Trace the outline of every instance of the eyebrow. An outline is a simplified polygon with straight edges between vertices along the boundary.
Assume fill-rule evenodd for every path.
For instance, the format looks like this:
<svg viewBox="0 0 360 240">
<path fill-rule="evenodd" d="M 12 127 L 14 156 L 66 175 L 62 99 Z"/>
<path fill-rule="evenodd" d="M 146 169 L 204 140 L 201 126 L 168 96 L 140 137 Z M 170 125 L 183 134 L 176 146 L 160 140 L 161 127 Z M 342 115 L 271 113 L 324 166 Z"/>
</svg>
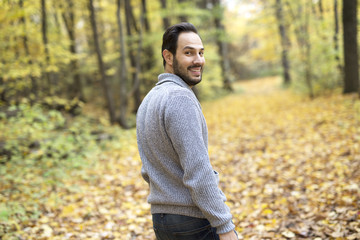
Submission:
<svg viewBox="0 0 360 240">
<path fill-rule="evenodd" d="M 196 50 L 196 48 L 190 46 L 185 46 L 183 49 L 183 50 L 187 49 Z M 201 48 L 200 49 L 200 50 L 204 50 L 204 47 L 203 47 Z"/>
</svg>

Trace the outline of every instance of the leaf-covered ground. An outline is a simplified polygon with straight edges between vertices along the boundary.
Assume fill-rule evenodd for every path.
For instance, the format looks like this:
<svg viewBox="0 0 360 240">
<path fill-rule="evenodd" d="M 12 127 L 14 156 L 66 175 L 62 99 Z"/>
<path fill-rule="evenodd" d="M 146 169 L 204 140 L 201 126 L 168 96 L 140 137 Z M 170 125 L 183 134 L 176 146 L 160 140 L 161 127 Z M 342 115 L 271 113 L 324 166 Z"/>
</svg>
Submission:
<svg viewBox="0 0 360 240">
<path fill-rule="evenodd" d="M 202 104 L 209 130 L 209 151 L 213 167 L 220 172 L 220 184 L 227 197 L 241 239 L 360 239 L 360 104 L 355 95 L 350 96 L 334 95 L 310 100 L 279 88 L 279 78 L 270 78 L 238 84 L 245 92 Z M 64 179 L 67 190 L 55 192 L 42 203 L 41 215 L 37 220 L 11 223 L 5 226 L 17 233 L 2 239 L 140 239 L 154 239 L 149 211 L 149 206 L 146 202 L 148 187 L 141 178 L 140 171 L 141 164 L 137 151 L 135 130 L 131 130 L 122 135 L 118 145 L 110 146 L 99 162 L 89 169 L 71 178 Z"/>
</svg>

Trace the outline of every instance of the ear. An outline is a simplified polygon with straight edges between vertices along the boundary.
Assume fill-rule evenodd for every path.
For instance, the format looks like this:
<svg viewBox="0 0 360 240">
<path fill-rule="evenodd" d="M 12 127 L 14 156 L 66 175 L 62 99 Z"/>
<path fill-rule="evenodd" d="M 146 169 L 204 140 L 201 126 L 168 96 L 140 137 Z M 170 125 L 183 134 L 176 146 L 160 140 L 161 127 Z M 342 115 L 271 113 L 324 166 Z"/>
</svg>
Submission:
<svg viewBox="0 0 360 240">
<path fill-rule="evenodd" d="M 162 53 L 167 65 L 172 66 L 173 64 L 173 55 L 169 50 L 165 49 Z"/>
</svg>

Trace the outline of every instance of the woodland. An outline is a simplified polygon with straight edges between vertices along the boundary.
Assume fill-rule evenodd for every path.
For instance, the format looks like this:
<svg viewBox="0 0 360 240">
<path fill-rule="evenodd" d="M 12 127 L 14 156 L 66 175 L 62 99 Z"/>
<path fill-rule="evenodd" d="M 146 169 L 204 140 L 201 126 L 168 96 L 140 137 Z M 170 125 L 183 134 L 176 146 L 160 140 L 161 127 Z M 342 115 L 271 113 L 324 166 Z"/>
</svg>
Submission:
<svg viewBox="0 0 360 240">
<path fill-rule="evenodd" d="M 209 130 L 209 155 L 213 167 L 221 173 L 220 187 L 226 195 L 240 239 L 360 239 L 360 120 L 359 37 L 360 21 L 358 17 L 359 5 L 358 0 L 197 0 L 193 1 L 185 0 L 0 0 L 0 240 L 111 239 L 132 240 L 155 239 L 151 223 L 150 207 L 146 202 L 148 187 L 140 175 L 141 161 L 137 151 L 136 134 L 136 111 L 145 95 L 156 84 L 158 74 L 163 72 L 161 53 L 162 34 L 167 27 L 178 22 L 191 22 L 197 27 L 205 48 L 206 63 L 202 82 L 193 89 L 202 106 Z"/>
</svg>

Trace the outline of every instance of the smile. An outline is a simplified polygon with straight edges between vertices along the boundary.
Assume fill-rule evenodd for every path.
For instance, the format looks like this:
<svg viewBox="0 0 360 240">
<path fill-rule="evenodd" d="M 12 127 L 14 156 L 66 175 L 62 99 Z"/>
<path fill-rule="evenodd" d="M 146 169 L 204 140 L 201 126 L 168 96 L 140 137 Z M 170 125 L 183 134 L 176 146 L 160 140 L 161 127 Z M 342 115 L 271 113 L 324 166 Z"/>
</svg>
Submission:
<svg viewBox="0 0 360 240">
<path fill-rule="evenodd" d="M 196 73 L 200 73 L 202 68 L 200 67 L 189 67 L 189 69 L 188 67 L 189 71 Z"/>
</svg>

